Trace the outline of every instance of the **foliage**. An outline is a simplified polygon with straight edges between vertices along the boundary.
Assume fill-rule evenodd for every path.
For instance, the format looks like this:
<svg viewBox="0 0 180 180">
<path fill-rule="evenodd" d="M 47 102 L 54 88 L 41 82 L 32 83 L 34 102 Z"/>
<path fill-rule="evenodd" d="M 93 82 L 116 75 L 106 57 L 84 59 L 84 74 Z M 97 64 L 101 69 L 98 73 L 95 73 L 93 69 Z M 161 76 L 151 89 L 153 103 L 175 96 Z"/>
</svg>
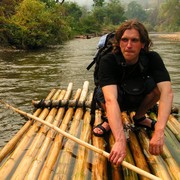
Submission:
<svg viewBox="0 0 180 180">
<path fill-rule="evenodd" d="M 63 4 L 63 6 L 65 10 L 65 14 L 67 18 L 66 18 L 70 27 L 71 27 L 73 35 L 74 34 L 76 34 L 80 32 L 80 28 L 79 30 L 80 24 L 80 19 L 82 16 L 83 12 L 81 8 L 75 3 L 69 3 L 67 2 Z"/>
<path fill-rule="evenodd" d="M 103 25 L 104 26 L 111 24 L 112 25 L 117 25 L 121 23 L 125 19 L 124 16 L 124 9 L 121 4 L 120 1 L 121 0 L 112 0 L 112 1 L 106 4 L 102 7 L 95 7 L 93 11 L 93 15 L 97 22 Z"/>
<path fill-rule="evenodd" d="M 125 13 L 123 6 L 121 4 L 120 0 L 111 0 L 111 2 L 107 4 L 106 9 L 106 21 L 110 22 L 108 23 L 114 25 L 118 25 L 125 20 L 124 12 Z"/>
<path fill-rule="evenodd" d="M 166 3 L 162 4 L 159 14 L 159 25 L 158 29 L 162 31 L 180 31 L 180 1 L 178 0 L 167 0 Z"/>
<path fill-rule="evenodd" d="M 15 46 L 18 48 L 25 48 L 27 49 L 38 48 L 50 45 L 62 43 L 76 35 L 82 34 L 86 35 L 91 34 L 99 34 L 102 32 L 106 32 L 114 30 L 119 24 L 127 19 L 136 18 L 143 22 L 148 29 L 152 31 L 156 30 L 159 31 L 180 31 L 180 4 L 179 0 L 157 0 L 159 1 L 151 0 L 126 1 L 127 8 L 121 4 L 122 0 L 93 0 L 94 4 L 91 10 L 88 10 L 78 5 L 77 3 L 64 1 L 64 2 L 56 0 L 0 0 L 0 40 L 1 44 L 7 44 Z M 153 6 L 152 3 L 156 3 Z"/>
<path fill-rule="evenodd" d="M 128 8 L 125 14 L 125 15 L 128 19 L 132 19 L 135 18 L 143 22 L 147 20 L 147 15 L 145 10 L 143 10 L 142 6 L 136 2 L 134 1 L 132 1 L 132 2 L 128 4 Z"/>
<path fill-rule="evenodd" d="M 93 0 L 94 4 L 92 5 L 95 7 L 102 7 L 104 5 L 105 1 L 106 0 Z"/>
<path fill-rule="evenodd" d="M 46 4 L 41 2 L 37 0 L 24 0 L 20 5 L 16 14 L 10 19 L 10 23 L 8 27 L 8 38 L 10 43 L 18 47 L 19 48 L 37 48 L 46 46 L 50 44 L 60 43 L 67 39 L 70 33 L 70 29 L 67 24 L 65 20 L 65 16 L 63 8 L 59 6 L 52 9 L 47 9 Z"/>
<path fill-rule="evenodd" d="M 15 11 L 16 6 L 23 0 L 3 0 L 1 1 L 0 2 L 0 16 L 5 16 L 3 17 L 7 18 L 11 17 L 11 15 L 15 14 L 16 10 Z"/>
<path fill-rule="evenodd" d="M 90 15 L 87 15 L 80 20 L 81 26 L 80 26 L 81 28 L 81 32 L 84 32 L 84 34 L 96 34 L 96 33 L 101 31 L 101 25 L 97 22 L 93 16 L 94 15 L 88 14 Z"/>
</svg>

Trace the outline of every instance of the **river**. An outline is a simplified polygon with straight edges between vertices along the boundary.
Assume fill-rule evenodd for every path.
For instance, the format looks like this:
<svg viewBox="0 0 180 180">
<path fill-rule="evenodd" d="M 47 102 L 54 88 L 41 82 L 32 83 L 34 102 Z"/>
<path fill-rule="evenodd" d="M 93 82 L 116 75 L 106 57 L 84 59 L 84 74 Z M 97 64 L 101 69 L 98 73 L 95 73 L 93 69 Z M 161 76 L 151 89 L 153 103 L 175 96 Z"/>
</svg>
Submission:
<svg viewBox="0 0 180 180">
<path fill-rule="evenodd" d="M 88 80 L 90 83 L 90 91 L 92 91 L 94 86 L 93 83 L 93 68 L 89 71 L 86 70 L 87 65 L 91 62 L 95 53 L 99 37 L 88 39 L 76 39 L 69 41 L 64 44 L 48 49 L 37 51 L 17 51 L 9 52 L 11 51 L 0 50 L 0 99 L 5 101 L 27 112 L 32 113 L 33 109 L 31 102 L 34 99 L 41 99 L 45 98 L 52 88 L 62 89 L 66 89 L 69 83 L 73 81 L 73 90 L 77 90 L 78 88 L 82 88 L 84 81 Z M 179 61 L 180 57 L 180 41 L 160 38 L 157 34 L 150 34 L 154 44 L 153 50 L 159 52 L 165 63 L 171 77 L 174 94 L 174 105 L 179 108 L 180 106 L 180 65 Z M 2 148 L 23 125 L 25 122 L 24 118 L 0 105 L 0 148 Z"/>
</svg>

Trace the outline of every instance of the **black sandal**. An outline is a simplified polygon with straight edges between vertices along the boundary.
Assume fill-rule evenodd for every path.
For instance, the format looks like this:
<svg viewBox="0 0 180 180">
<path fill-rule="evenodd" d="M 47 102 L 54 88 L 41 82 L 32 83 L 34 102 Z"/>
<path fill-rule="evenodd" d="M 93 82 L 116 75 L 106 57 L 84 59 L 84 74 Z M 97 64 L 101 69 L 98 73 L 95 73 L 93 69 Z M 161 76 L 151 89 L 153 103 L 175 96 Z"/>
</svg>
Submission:
<svg viewBox="0 0 180 180">
<path fill-rule="evenodd" d="M 108 122 L 107 117 L 103 116 L 101 117 L 103 120 L 104 121 L 93 128 L 93 134 L 98 137 L 102 137 L 108 134 L 110 130 L 111 129 L 107 130 L 101 125 L 105 122 L 109 123 Z M 101 134 L 94 132 L 94 129 L 97 128 L 101 129 L 103 133 Z"/>
<path fill-rule="evenodd" d="M 141 117 L 143 118 L 136 119 L 133 115 L 133 118 L 135 126 L 145 127 L 146 128 L 150 130 L 154 130 L 155 129 L 155 125 L 157 121 L 148 117 L 148 118 L 152 121 L 151 123 L 151 127 L 150 127 L 146 125 L 138 124 L 143 121 L 147 118 L 146 116 Z"/>
</svg>

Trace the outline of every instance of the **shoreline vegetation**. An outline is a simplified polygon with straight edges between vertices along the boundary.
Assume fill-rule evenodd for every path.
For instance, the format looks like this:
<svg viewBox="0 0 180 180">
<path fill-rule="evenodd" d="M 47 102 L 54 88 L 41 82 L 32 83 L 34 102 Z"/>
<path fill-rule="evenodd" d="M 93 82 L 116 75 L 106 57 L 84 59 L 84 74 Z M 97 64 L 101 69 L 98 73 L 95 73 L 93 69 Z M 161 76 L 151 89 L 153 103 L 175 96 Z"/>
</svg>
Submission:
<svg viewBox="0 0 180 180">
<path fill-rule="evenodd" d="M 157 33 L 157 35 L 158 37 L 163 38 L 169 40 L 171 40 L 180 41 L 180 32 L 174 32 L 172 33 Z M 18 51 L 16 52 L 21 51 L 29 51 L 27 50 L 17 49 L 16 47 L 12 46 L 5 46 L 0 44 L 0 52 L 11 52 L 11 51 L 13 52 Z M 78 38 L 81 39 L 90 39 L 98 36 L 90 35 L 78 35 L 80 36 L 75 36 L 74 39 Z M 99 35 L 98 35 L 99 37 L 101 36 Z M 156 34 L 156 33 L 152 33 L 155 34 Z"/>
<path fill-rule="evenodd" d="M 163 2 L 163 0 L 157 2 L 149 3 L 152 1 L 147 0 L 145 4 L 143 0 L 138 0 L 139 2 L 134 1 L 122 2 L 119 0 L 105 2 L 105 0 L 95 0 L 90 10 L 74 2 L 62 1 L 43 0 L 14 0 L 9 4 L 10 0 L 6 0 L 1 2 L 0 3 L 0 46 L 9 47 L 15 51 L 19 49 L 30 50 L 34 50 L 54 47 L 54 45 L 63 44 L 64 42 L 74 38 L 88 39 L 99 36 L 102 34 L 110 32 L 117 28 L 121 23 L 129 19 L 136 19 L 144 24 L 148 31 L 154 33 L 159 34 L 163 33 L 164 34 L 174 32 L 180 32 L 179 22 L 180 12 L 178 8 L 179 3 L 176 1 L 170 2 L 172 1 Z M 180 38 L 174 38 L 178 40 Z"/>
</svg>

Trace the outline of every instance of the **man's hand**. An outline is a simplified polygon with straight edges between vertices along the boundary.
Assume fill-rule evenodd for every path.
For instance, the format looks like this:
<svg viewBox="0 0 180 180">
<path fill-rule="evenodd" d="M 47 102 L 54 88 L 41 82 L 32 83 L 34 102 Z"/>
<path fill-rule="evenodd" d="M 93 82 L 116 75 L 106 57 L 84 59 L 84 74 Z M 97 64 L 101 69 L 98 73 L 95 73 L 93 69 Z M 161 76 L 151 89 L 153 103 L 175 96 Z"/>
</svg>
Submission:
<svg viewBox="0 0 180 180">
<path fill-rule="evenodd" d="M 150 141 L 149 148 L 149 152 L 153 155 L 159 155 L 163 152 L 164 138 L 164 130 L 157 130 L 156 132 L 156 129 L 153 135 L 151 140 Z"/>
<path fill-rule="evenodd" d="M 109 159 L 111 163 L 113 163 L 115 165 L 120 165 L 126 156 L 126 140 L 125 136 L 119 141 L 115 142 L 115 144 L 114 144 L 110 153 Z"/>
</svg>

